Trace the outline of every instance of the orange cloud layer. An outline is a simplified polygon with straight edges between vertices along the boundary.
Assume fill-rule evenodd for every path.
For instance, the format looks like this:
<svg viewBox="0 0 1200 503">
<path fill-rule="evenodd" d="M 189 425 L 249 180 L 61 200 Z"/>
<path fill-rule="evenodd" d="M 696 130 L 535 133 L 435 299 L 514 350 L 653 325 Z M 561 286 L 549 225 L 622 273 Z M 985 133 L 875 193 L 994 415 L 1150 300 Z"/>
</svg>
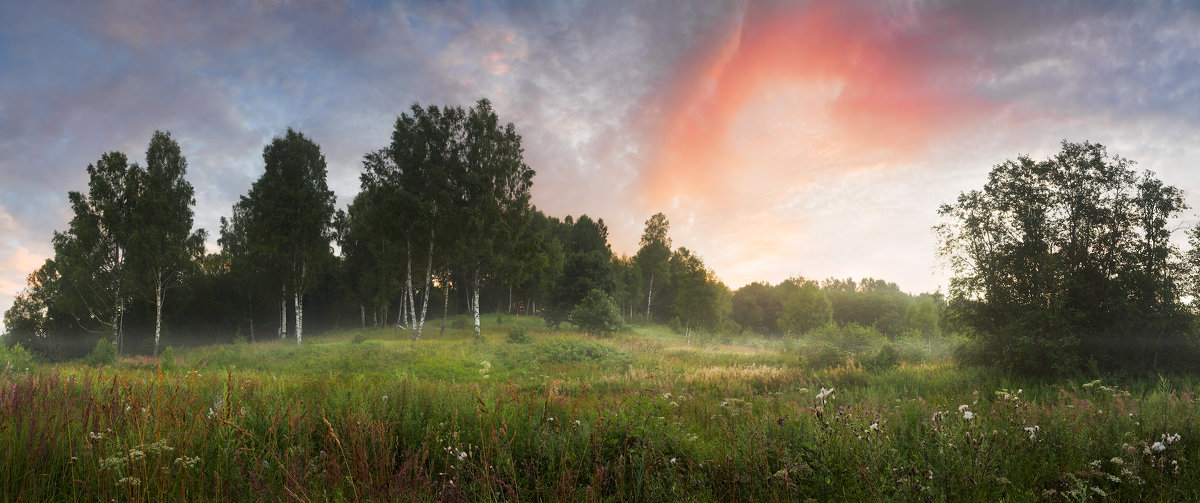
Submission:
<svg viewBox="0 0 1200 503">
<path fill-rule="evenodd" d="M 672 204 L 680 195 L 714 203 L 716 192 L 747 176 L 774 176 L 787 169 L 824 169 L 840 164 L 836 158 L 870 152 L 897 160 L 919 153 L 932 138 L 993 108 L 990 104 L 973 93 L 973 85 L 984 77 L 984 62 L 943 42 L 960 38 L 964 29 L 948 16 L 926 12 L 919 15 L 884 6 L 853 1 L 819 1 L 798 5 L 749 3 L 738 21 L 682 66 L 665 86 L 655 147 L 642 174 L 651 205 Z M 752 124 L 763 116 L 747 116 L 749 109 L 778 108 L 765 115 L 774 123 Z M 735 135 L 734 125 L 750 123 L 752 129 Z M 789 122 L 806 125 L 799 134 Z M 796 166 L 797 162 L 824 166 Z M 794 151 L 771 156 L 781 149 Z"/>
</svg>

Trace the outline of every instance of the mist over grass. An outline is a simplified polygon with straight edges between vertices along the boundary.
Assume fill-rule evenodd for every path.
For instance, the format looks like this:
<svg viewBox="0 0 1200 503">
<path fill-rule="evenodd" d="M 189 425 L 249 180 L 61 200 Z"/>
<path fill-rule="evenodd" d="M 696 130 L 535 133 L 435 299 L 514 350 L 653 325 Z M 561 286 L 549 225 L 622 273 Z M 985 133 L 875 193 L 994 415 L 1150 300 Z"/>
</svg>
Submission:
<svg viewBox="0 0 1200 503">
<path fill-rule="evenodd" d="M 0 500 L 169 501 L 409 501 L 748 500 L 890 501 L 1065 500 L 1185 501 L 1199 499 L 1200 417 L 1194 377 L 1168 376 L 1119 382 L 1090 376 L 1061 380 L 1013 378 L 993 369 L 958 366 L 928 340 L 920 359 L 911 350 L 893 366 L 871 366 L 869 354 L 828 366 L 812 366 L 809 348 L 822 341 L 741 336 L 689 343 L 662 326 L 633 327 L 608 338 L 586 338 L 570 330 L 548 333 L 539 318 L 488 318 L 480 342 L 467 327 L 430 332 L 419 343 L 392 329 L 349 330 L 293 341 L 217 345 L 172 351 L 174 371 L 159 358 L 127 357 L 107 366 L 75 362 L 3 370 L 0 380 Z M 523 327 L 529 342 L 507 342 L 512 328 Z"/>
</svg>

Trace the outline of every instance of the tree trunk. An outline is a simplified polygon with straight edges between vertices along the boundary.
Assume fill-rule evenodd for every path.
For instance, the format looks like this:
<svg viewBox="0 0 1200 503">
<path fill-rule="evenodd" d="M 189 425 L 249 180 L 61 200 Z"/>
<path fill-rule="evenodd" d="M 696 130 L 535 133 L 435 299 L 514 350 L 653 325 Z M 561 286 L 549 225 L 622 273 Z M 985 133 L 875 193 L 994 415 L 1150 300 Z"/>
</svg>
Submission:
<svg viewBox="0 0 1200 503">
<path fill-rule="evenodd" d="M 479 273 L 477 268 L 473 275 L 472 282 L 472 295 L 473 299 L 472 303 L 472 309 L 474 321 L 474 334 L 476 339 L 481 339 L 480 312 L 479 304 L 480 286 Z"/>
<path fill-rule="evenodd" d="M 431 287 L 432 271 L 432 260 L 434 248 L 435 236 L 435 232 L 431 228 L 430 235 L 429 248 L 427 258 L 427 266 L 422 294 L 422 303 L 419 315 L 415 317 L 413 328 L 413 341 L 419 340 L 422 332 L 429 301 Z"/>
<path fill-rule="evenodd" d="M 280 305 L 281 309 L 280 313 L 280 317 L 279 336 L 282 339 L 286 337 L 287 314 L 286 301 L 286 293 L 281 293 Z"/>
<path fill-rule="evenodd" d="M 302 342 L 303 311 L 303 303 L 302 296 L 298 291 L 294 295 L 295 315 L 296 341 L 299 346 Z"/>
<path fill-rule="evenodd" d="M 361 303 L 360 304 L 360 311 L 361 327 L 364 328 L 366 327 L 365 320 L 365 305 Z"/>
<path fill-rule="evenodd" d="M 654 277 L 653 272 L 649 280 L 649 284 L 647 292 L 647 309 L 646 314 L 647 322 L 650 318 L 652 301 L 653 287 Z"/>
<path fill-rule="evenodd" d="M 440 328 L 439 335 L 444 335 L 445 328 L 446 324 L 446 320 L 448 315 L 448 305 L 450 293 L 449 286 L 448 284 L 443 283 L 443 301 L 443 315 Z"/>
<path fill-rule="evenodd" d="M 155 297 L 156 319 L 155 329 L 154 348 L 153 356 L 157 357 L 159 352 L 159 348 L 161 336 L 162 322 L 163 287 L 161 281 L 156 282 Z"/>
</svg>

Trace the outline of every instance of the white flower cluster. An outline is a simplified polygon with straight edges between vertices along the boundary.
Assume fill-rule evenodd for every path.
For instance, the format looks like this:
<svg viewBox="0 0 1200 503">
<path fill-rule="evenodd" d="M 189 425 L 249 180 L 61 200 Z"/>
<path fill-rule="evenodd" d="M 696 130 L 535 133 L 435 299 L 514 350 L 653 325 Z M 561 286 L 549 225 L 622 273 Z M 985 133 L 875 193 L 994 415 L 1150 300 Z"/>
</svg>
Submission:
<svg viewBox="0 0 1200 503">
<path fill-rule="evenodd" d="M 970 420 L 974 418 L 974 413 L 968 410 L 969 405 L 963 404 L 958 407 L 959 413 L 960 411 L 963 415 L 964 420 Z"/>
<path fill-rule="evenodd" d="M 1024 427 L 1023 429 L 1029 436 L 1029 440 L 1034 441 L 1036 440 L 1036 435 L 1039 430 L 1040 432 L 1040 426 L 1035 425 L 1030 427 Z"/>
</svg>

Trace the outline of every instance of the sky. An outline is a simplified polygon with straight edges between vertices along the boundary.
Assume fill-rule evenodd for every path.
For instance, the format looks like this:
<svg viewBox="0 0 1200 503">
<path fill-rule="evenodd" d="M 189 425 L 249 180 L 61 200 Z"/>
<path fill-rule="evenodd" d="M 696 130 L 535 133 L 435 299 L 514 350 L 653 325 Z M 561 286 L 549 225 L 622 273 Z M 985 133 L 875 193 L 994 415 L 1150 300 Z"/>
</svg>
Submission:
<svg viewBox="0 0 1200 503">
<path fill-rule="evenodd" d="M 660 210 L 669 217 L 674 244 L 695 251 L 729 287 L 790 278 L 883 278 L 912 293 L 945 290 L 949 277 L 936 256 L 937 206 L 983 184 L 991 167 L 1021 154 L 1046 159 L 1065 141 L 1096 141 L 1181 189 L 1189 205 L 1200 208 L 1200 1 L 919 0 L 705 1 L 670 0 L 366 2 L 286 0 L 66 1 L 0 0 L 0 310 L 7 310 L 28 275 L 52 254 L 51 236 L 70 221 L 67 191 L 86 191 L 86 166 L 114 149 L 141 163 L 154 130 L 171 131 L 189 162 L 188 178 L 196 189 L 196 225 L 208 230 L 213 251 L 219 220 L 263 171 L 262 147 L 292 126 L 318 142 L 329 163 L 329 184 L 342 208 L 356 195 L 362 155 L 388 144 L 394 119 L 414 104 L 465 106 L 485 97 L 522 136 L 526 162 L 534 169 L 533 203 L 547 215 L 603 217 L 616 253 L 634 254 L 646 219 Z M 1178 222 L 1181 229 L 1200 221 L 1194 208 Z"/>
</svg>

